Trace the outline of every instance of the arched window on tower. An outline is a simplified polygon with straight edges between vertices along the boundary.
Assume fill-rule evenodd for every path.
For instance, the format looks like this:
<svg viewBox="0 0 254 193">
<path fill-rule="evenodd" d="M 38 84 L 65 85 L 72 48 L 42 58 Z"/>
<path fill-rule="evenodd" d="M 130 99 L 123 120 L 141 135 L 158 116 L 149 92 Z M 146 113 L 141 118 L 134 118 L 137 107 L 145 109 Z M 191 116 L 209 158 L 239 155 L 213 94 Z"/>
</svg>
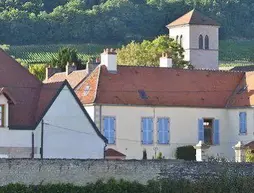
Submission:
<svg viewBox="0 0 254 193">
<path fill-rule="evenodd" d="M 182 42 L 183 36 L 181 34 L 180 39 L 180 44 L 182 47 Z"/>
<path fill-rule="evenodd" d="M 201 34 L 199 37 L 199 49 L 203 49 L 203 36 Z"/>
<path fill-rule="evenodd" d="M 179 36 L 177 34 L 176 39 L 177 44 L 178 42 L 178 40 Z"/>
<path fill-rule="evenodd" d="M 206 34 L 205 39 L 205 49 L 208 50 L 209 48 L 209 38 Z"/>
</svg>

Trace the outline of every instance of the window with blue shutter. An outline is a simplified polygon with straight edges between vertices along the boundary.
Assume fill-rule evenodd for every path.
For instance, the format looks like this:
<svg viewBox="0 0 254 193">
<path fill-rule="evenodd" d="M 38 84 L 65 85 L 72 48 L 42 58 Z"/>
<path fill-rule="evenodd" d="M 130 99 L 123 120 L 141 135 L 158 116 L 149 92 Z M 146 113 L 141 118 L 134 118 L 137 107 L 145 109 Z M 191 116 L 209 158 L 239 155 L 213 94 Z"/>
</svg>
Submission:
<svg viewBox="0 0 254 193">
<path fill-rule="evenodd" d="M 247 132 L 247 118 L 246 120 L 247 116 L 246 112 L 240 112 L 239 115 L 239 133 L 242 134 L 246 134 Z"/>
<path fill-rule="evenodd" d="M 220 143 L 220 135 L 219 124 L 219 120 L 215 119 L 213 125 L 213 145 L 219 145 Z"/>
<path fill-rule="evenodd" d="M 198 141 L 204 141 L 204 120 L 203 119 L 199 119 L 198 122 Z"/>
<path fill-rule="evenodd" d="M 153 144 L 153 118 L 142 118 L 141 121 L 141 126 L 142 128 L 141 127 L 142 139 L 142 144 Z"/>
<path fill-rule="evenodd" d="M 104 135 L 107 139 L 108 140 L 108 144 L 115 144 L 115 125 L 116 127 L 115 121 L 115 117 L 104 117 L 103 119 Z"/>
<path fill-rule="evenodd" d="M 157 125 L 157 132 L 158 144 L 169 144 L 169 118 L 158 118 Z"/>
</svg>

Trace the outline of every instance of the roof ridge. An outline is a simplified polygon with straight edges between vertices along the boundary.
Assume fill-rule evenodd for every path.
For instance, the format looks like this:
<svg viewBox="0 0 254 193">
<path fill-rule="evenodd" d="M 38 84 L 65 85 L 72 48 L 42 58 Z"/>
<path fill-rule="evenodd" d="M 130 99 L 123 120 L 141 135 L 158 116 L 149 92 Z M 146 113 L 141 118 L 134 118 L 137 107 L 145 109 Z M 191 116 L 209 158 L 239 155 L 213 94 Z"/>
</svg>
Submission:
<svg viewBox="0 0 254 193">
<path fill-rule="evenodd" d="M 234 71 L 226 70 L 206 69 L 192 69 L 176 68 L 163 68 L 155 66 L 136 66 L 122 65 L 118 65 L 119 67 L 123 67 L 138 68 L 152 68 L 157 69 L 172 70 L 188 71 L 191 72 L 196 71 L 211 72 L 222 72 L 231 74 L 232 72 L 232 74 L 235 73 L 243 73 L 243 71 Z"/>
<path fill-rule="evenodd" d="M 98 67 L 99 69 L 97 70 L 99 70 L 96 81 L 98 81 L 96 83 L 96 87 L 94 95 L 94 99 L 93 99 L 92 103 L 96 103 L 95 102 L 97 98 L 97 94 L 99 85 L 99 81 L 101 72 L 101 66 L 103 65 L 98 65 L 96 68 Z M 93 73 L 95 71 L 94 69 Z"/>
</svg>

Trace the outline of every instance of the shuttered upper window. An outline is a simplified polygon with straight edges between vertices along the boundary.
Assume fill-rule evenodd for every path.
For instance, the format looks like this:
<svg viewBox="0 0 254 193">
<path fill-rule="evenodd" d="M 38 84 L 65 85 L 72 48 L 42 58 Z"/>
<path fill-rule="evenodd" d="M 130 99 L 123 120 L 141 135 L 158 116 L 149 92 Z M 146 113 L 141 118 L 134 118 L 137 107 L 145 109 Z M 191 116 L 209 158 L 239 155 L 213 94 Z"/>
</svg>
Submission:
<svg viewBox="0 0 254 193">
<path fill-rule="evenodd" d="M 108 144 L 115 144 L 115 137 L 116 139 L 115 132 L 116 123 L 115 121 L 115 117 L 104 117 L 103 120 L 103 127 L 104 135 L 107 139 L 108 140 Z"/>
<path fill-rule="evenodd" d="M 239 115 L 239 133 L 242 134 L 246 134 L 247 132 L 247 118 L 246 120 L 247 116 L 247 113 L 245 112 L 240 112 Z"/>
<path fill-rule="evenodd" d="M 4 113 L 5 115 L 4 110 L 5 112 L 4 105 L 0 105 L 0 127 L 4 127 L 5 122 L 4 117 L 5 119 Z"/>
<path fill-rule="evenodd" d="M 141 132 L 142 140 L 142 144 L 153 144 L 153 118 L 145 117 L 147 118 L 142 118 L 141 121 Z"/>
<path fill-rule="evenodd" d="M 169 131 L 170 123 L 169 118 L 158 118 L 157 123 L 157 130 L 158 144 L 169 144 L 169 133 L 170 135 Z"/>
</svg>

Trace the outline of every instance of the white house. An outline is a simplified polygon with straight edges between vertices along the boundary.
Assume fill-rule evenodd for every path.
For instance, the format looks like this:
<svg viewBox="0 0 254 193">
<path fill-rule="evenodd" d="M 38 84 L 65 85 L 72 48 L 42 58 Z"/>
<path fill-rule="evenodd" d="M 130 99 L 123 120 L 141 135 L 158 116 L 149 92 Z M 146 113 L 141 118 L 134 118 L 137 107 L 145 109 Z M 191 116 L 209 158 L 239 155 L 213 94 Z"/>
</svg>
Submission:
<svg viewBox="0 0 254 193">
<path fill-rule="evenodd" d="M 81 159 L 90 158 L 98 159 L 104 157 L 104 152 L 107 140 L 105 139 L 91 119 L 71 87 L 67 81 L 56 83 L 42 84 L 36 77 L 32 75 L 24 68 L 2 50 L 0 50 L 0 141 L 0 157 L 7 158 L 75 158 Z"/>
<path fill-rule="evenodd" d="M 160 60 L 160 67 L 118 66 L 114 50 L 105 50 L 101 55 L 101 64 L 74 88 L 76 93 L 100 131 L 108 140 L 108 147 L 126 155 L 126 159 L 141 159 L 143 150 L 146 149 L 148 159 L 156 156 L 160 152 L 167 158 L 174 158 L 177 146 L 196 145 L 200 140 L 210 145 L 207 155 L 224 157 L 233 160 L 235 155 L 233 147 L 239 140 L 246 144 L 254 140 L 254 98 L 253 92 L 254 86 L 254 72 L 239 72 L 217 71 L 218 67 L 218 24 L 194 10 L 168 26 L 171 37 L 175 37 L 185 47 L 186 57 L 196 69 L 194 70 L 172 68 L 172 60 L 165 55 Z"/>
</svg>

